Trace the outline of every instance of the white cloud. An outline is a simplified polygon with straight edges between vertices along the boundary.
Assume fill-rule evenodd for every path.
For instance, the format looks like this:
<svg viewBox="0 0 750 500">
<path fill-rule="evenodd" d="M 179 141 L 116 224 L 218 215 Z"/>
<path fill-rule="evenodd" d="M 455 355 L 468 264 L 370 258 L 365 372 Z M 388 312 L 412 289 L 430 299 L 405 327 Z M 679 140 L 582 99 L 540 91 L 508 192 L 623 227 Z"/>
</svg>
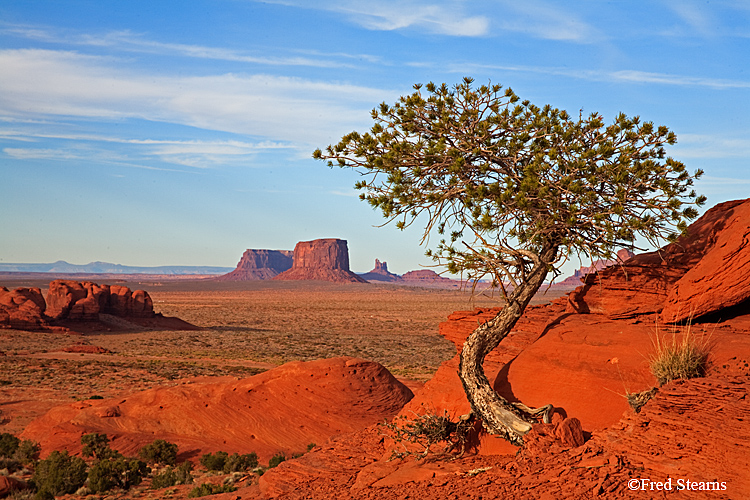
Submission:
<svg viewBox="0 0 750 500">
<path fill-rule="evenodd" d="M 415 28 L 431 33 L 451 36 L 474 37 L 488 35 L 490 26 L 489 18 L 484 15 L 465 15 L 465 6 L 472 5 L 461 1 L 429 2 L 414 0 L 328 0 L 318 1 L 313 4 L 302 0 L 269 0 L 270 3 L 335 12 L 346 16 L 350 22 L 358 24 L 366 29 L 388 31 L 402 29 Z"/>
<path fill-rule="evenodd" d="M 750 158 L 750 138 L 744 137 L 734 137 L 714 135 L 696 134 L 679 134 L 677 146 L 675 148 L 675 156 L 681 159 L 696 158 L 707 158 L 711 159 L 726 158 Z"/>
<path fill-rule="evenodd" d="M 514 0 L 502 0 L 503 11 L 499 13 L 497 22 L 501 29 L 509 31 L 523 33 L 538 38 L 552 40 L 588 43 L 602 39 L 603 35 L 597 29 L 580 19 L 569 11 L 539 0 L 526 0 L 521 2 Z"/>
<path fill-rule="evenodd" d="M 307 147 L 312 144 L 322 146 L 348 132 L 369 122 L 369 112 L 379 101 L 395 99 L 399 93 L 343 83 L 314 81 L 307 79 L 266 75 L 227 74 L 199 77 L 155 76 L 119 69 L 115 59 L 89 56 L 67 51 L 25 50 L 0 50 L 0 113 L 10 118 L 35 119 L 57 116 L 93 119 L 128 117 L 167 122 L 260 137 Z"/>
</svg>

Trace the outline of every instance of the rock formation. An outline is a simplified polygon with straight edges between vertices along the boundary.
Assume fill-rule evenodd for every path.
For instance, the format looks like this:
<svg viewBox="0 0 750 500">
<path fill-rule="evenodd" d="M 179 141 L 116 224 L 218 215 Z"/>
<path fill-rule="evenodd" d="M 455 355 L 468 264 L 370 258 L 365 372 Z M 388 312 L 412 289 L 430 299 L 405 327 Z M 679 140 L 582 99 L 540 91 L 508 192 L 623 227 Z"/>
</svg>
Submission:
<svg viewBox="0 0 750 500">
<path fill-rule="evenodd" d="M 690 226 L 686 235 L 657 251 L 636 255 L 620 266 L 613 266 L 598 273 L 587 275 L 583 285 L 570 294 L 570 311 L 581 313 L 601 313 L 612 319 L 625 319 L 651 313 L 661 313 L 664 322 L 677 322 L 699 317 L 733 305 L 745 303 L 750 296 L 750 247 L 747 242 L 750 235 L 750 200 L 737 200 L 716 205 Z"/>
<path fill-rule="evenodd" d="M 153 301 L 145 290 L 132 291 L 127 287 L 115 285 L 100 285 L 90 282 L 80 282 L 69 280 L 55 280 L 50 283 L 46 301 L 39 288 L 19 288 L 10 292 L 4 287 L 0 287 L 0 328 L 9 328 L 25 330 L 50 330 L 50 324 L 57 325 L 69 321 L 98 322 L 101 313 L 125 318 L 149 319 L 158 317 L 153 308 Z M 182 329 L 179 324 L 174 326 L 178 329 Z"/>
<path fill-rule="evenodd" d="M 284 250 L 248 249 L 244 253 L 235 270 L 216 279 L 222 281 L 234 281 L 263 280 L 270 279 L 279 274 L 292 268 L 293 260 L 293 252 Z"/>
<path fill-rule="evenodd" d="M 349 259 L 347 241 L 339 239 L 319 239 L 311 241 L 297 243 L 294 252 L 292 268 L 274 277 L 275 280 L 317 280 L 337 282 L 367 282 L 349 270 Z"/>
<path fill-rule="evenodd" d="M 399 275 L 389 272 L 387 266 L 387 262 L 382 262 L 375 258 L 375 265 L 373 269 L 367 273 L 361 274 L 359 276 L 368 281 L 393 282 L 398 282 L 403 280 Z"/>
<path fill-rule="evenodd" d="M 148 390 L 119 398 L 81 401 L 57 407 L 27 426 L 21 437 L 41 442 L 43 456 L 54 450 L 66 449 L 74 453 L 81 451 L 80 435 L 92 432 L 106 433 L 112 441 L 112 447 L 129 456 L 135 455 L 142 446 L 159 437 L 175 443 L 194 460 L 204 453 L 220 451 L 243 453 L 256 452 L 263 462 L 280 451 L 288 455 L 304 451 L 309 443 L 324 443 L 330 436 L 359 430 L 393 416 L 413 397 L 411 390 L 395 379 L 381 364 L 350 357 L 342 357 L 306 362 L 292 362 L 255 376 L 240 380 L 192 384 Z"/>
<path fill-rule="evenodd" d="M 143 290 L 132 291 L 127 287 L 115 285 L 100 285 L 90 282 L 79 282 L 67 280 L 56 280 L 50 283 L 47 299 L 47 316 L 52 320 L 71 320 L 98 321 L 100 313 L 109 314 L 121 317 L 146 318 L 155 316 L 152 300 L 147 292 Z"/>
<path fill-rule="evenodd" d="M 402 281 L 412 284 L 418 284 L 422 286 L 453 287 L 460 287 L 461 283 L 459 281 L 444 277 L 434 271 L 426 269 L 410 271 L 401 276 Z"/>
<path fill-rule="evenodd" d="M 46 308 L 46 304 L 43 296 L 39 288 L 20 288 L 10 291 L 4 287 L 0 287 L 0 328 L 8 328 L 24 330 L 36 330 L 44 328 L 46 324 L 46 320 L 44 314 Z"/>
<path fill-rule="evenodd" d="M 634 253 L 627 249 L 622 249 L 617 252 L 617 256 L 616 260 L 600 259 L 595 261 L 589 266 L 582 266 L 570 276 L 564 280 L 554 284 L 559 285 L 568 285 L 579 286 L 581 282 L 588 274 L 595 273 L 616 264 L 621 264 L 627 261 L 635 255 Z"/>
</svg>

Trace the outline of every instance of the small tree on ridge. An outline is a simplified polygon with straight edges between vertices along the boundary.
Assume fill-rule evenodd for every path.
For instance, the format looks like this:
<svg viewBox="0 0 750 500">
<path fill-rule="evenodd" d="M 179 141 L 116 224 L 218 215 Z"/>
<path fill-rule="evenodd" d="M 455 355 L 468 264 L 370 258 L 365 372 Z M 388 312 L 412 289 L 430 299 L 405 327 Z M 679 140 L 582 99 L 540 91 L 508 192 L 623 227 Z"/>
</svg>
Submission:
<svg viewBox="0 0 750 500">
<path fill-rule="evenodd" d="M 664 146 L 676 143 L 676 135 L 665 127 L 621 114 L 607 127 L 599 114 L 575 117 L 548 105 L 541 108 L 496 85 L 482 85 L 474 90 L 472 78 L 454 86 L 430 84 L 414 86 L 415 91 L 391 106 L 383 103 L 371 112 L 375 123 L 368 133 L 351 132 L 338 143 L 313 153 L 314 158 L 328 161 L 328 165 L 355 168 L 364 178 L 354 186 L 364 192 L 360 196 L 401 230 L 418 220 L 424 223 L 423 244 L 436 232 L 441 241 L 426 253 L 453 273 L 474 280 L 490 277 L 501 290 L 506 304 L 496 317 L 479 326 L 466 340 L 460 356 L 459 374 L 473 413 L 481 418 L 487 430 L 520 445 L 532 422 L 549 417 L 551 405 L 536 410 L 508 402 L 494 391 L 483 370 L 484 359 L 511 330 L 549 274 L 558 275 L 560 266 L 575 254 L 593 258 L 611 258 L 620 247 L 635 249 L 636 236 L 652 244 L 678 237 L 706 200 L 692 189 L 693 181 L 703 175 L 699 169 L 692 176 L 681 162 L 665 156 Z"/>
</svg>

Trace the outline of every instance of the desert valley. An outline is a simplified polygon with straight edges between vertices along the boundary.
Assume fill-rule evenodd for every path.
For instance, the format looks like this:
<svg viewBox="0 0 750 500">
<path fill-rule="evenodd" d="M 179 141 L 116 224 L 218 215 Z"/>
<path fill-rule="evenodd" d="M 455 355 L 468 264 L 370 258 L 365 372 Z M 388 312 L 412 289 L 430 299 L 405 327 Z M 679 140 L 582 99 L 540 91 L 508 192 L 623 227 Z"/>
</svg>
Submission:
<svg viewBox="0 0 750 500">
<path fill-rule="evenodd" d="M 158 438 L 177 445 L 176 465 L 192 462 L 191 484 L 160 485 L 155 478 L 171 467 L 156 463 L 137 485 L 96 492 L 100 498 L 186 499 L 200 489 L 218 499 L 327 498 L 387 499 L 592 498 L 750 498 L 750 244 L 750 200 L 719 204 L 690 226 L 689 235 L 657 252 L 624 256 L 608 267 L 598 264 L 575 277 L 540 291 L 510 335 L 486 359 L 484 368 L 495 389 L 508 400 L 532 406 L 554 405 L 552 422 L 535 424 L 520 448 L 483 431 L 481 423 L 470 421 L 460 443 L 437 441 L 423 457 L 418 443 L 404 442 L 398 429 L 431 415 L 459 422 L 471 411 L 457 374 L 458 353 L 471 330 L 494 315 L 502 304 L 498 293 L 461 288 L 427 270 L 395 276 L 378 260 L 372 272 L 359 276 L 350 271 L 345 240 L 331 239 L 300 242 L 293 251 L 247 250 L 235 270 L 223 276 L 193 277 L 138 275 L 54 275 L 39 273 L 4 273 L 0 280 L 0 432 L 39 444 L 42 460 L 58 450 L 85 457 L 82 435 L 104 434 L 113 450 L 132 458 Z M 699 378 L 660 381 L 651 366 L 662 349 L 687 342 L 705 352 L 708 363 Z M 0 497 L 34 498 L 28 484 L 35 466 L 6 455 L 0 475 Z M 256 467 L 211 470 L 205 455 L 257 456 Z M 93 491 L 79 485 L 65 498 L 78 498 Z"/>
</svg>

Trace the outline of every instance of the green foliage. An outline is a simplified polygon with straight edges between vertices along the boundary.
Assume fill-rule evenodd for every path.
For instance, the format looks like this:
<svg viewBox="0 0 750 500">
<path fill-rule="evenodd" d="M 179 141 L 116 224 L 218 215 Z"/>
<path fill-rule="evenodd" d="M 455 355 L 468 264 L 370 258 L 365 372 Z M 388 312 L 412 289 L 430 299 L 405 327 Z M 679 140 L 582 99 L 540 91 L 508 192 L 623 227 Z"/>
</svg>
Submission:
<svg viewBox="0 0 750 500">
<path fill-rule="evenodd" d="M 120 453 L 114 450 L 109 447 L 109 440 L 106 434 L 92 433 L 81 436 L 81 444 L 83 444 L 82 455 L 86 457 L 92 457 L 97 460 L 121 457 Z"/>
<path fill-rule="evenodd" d="M 277 466 L 281 463 L 287 460 L 286 456 L 283 452 L 279 452 L 273 456 L 272 457 L 269 461 L 268 469 L 269 468 L 273 468 Z"/>
<path fill-rule="evenodd" d="M 157 464 L 170 465 L 174 466 L 176 464 L 176 460 L 178 449 L 177 445 L 161 439 L 158 439 L 143 447 L 139 452 L 139 457 L 148 463 Z"/>
<path fill-rule="evenodd" d="M 31 440 L 24 440 L 20 442 L 14 456 L 16 460 L 23 464 L 30 464 L 37 460 L 38 460 L 41 449 L 41 447 L 38 443 Z"/>
<path fill-rule="evenodd" d="M 86 464 L 80 457 L 69 456 L 68 452 L 53 451 L 47 458 L 38 462 L 35 468 L 32 480 L 38 491 L 37 498 L 48 498 L 74 492 L 83 485 L 87 477 Z"/>
<path fill-rule="evenodd" d="M 13 458 L 19 446 L 20 442 L 19 438 L 9 433 L 0 433 L 0 457 L 9 458 Z"/>
<path fill-rule="evenodd" d="M 162 473 L 153 476 L 151 484 L 151 489 L 157 489 L 169 487 L 179 484 L 189 484 L 193 482 L 193 478 L 191 472 L 193 468 L 192 462 L 186 461 L 174 469 L 168 465 Z"/>
<path fill-rule="evenodd" d="M 307 452 L 309 452 L 317 446 L 315 443 L 309 443 L 307 446 Z"/>
<path fill-rule="evenodd" d="M 89 470 L 88 477 L 88 486 L 91 491 L 95 493 L 108 491 L 114 488 L 120 488 L 126 490 L 133 486 L 140 484 L 144 475 L 148 474 L 148 469 L 145 463 L 136 459 L 129 459 L 121 456 L 116 458 L 107 458 L 96 461 Z"/>
<path fill-rule="evenodd" d="M 188 494 L 188 498 L 193 498 L 216 494 L 236 491 L 236 487 L 229 485 L 213 485 L 209 483 L 205 483 L 192 489 Z"/>
<path fill-rule="evenodd" d="M 676 144 L 676 135 L 666 127 L 619 114 L 609 126 L 598 113 L 576 117 L 548 105 L 540 107 L 518 97 L 513 91 L 491 83 L 474 88 L 472 78 L 467 78 L 453 87 L 443 84 L 415 85 L 415 93 L 402 97 L 392 106 L 383 103 L 371 112 L 375 125 L 366 133 L 351 132 L 338 143 L 313 153 L 313 157 L 337 166 L 354 168 L 364 176 L 354 187 L 363 191 L 360 197 L 402 229 L 419 220 L 425 222 L 424 242 L 435 232 L 443 236 L 436 248 L 427 253 L 453 273 L 465 273 L 470 280 L 490 276 L 498 283 L 524 284 L 530 268 L 542 266 L 553 272 L 574 254 L 610 259 L 620 247 L 633 248 L 638 235 L 651 244 L 675 238 L 698 213 L 695 207 L 706 201 L 691 188 L 702 173 L 699 169 L 692 176 L 682 163 L 666 156 L 665 146 Z"/>
<path fill-rule="evenodd" d="M 257 467 L 259 463 L 257 454 L 253 452 L 242 455 L 235 453 L 228 457 L 225 462 L 222 469 L 224 473 L 239 472 L 249 471 Z"/>
<path fill-rule="evenodd" d="M 200 459 L 200 463 L 210 471 L 223 471 L 225 465 L 228 458 L 228 453 L 221 451 L 219 451 L 214 454 L 210 453 L 204 454 Z"/>
</svg>

